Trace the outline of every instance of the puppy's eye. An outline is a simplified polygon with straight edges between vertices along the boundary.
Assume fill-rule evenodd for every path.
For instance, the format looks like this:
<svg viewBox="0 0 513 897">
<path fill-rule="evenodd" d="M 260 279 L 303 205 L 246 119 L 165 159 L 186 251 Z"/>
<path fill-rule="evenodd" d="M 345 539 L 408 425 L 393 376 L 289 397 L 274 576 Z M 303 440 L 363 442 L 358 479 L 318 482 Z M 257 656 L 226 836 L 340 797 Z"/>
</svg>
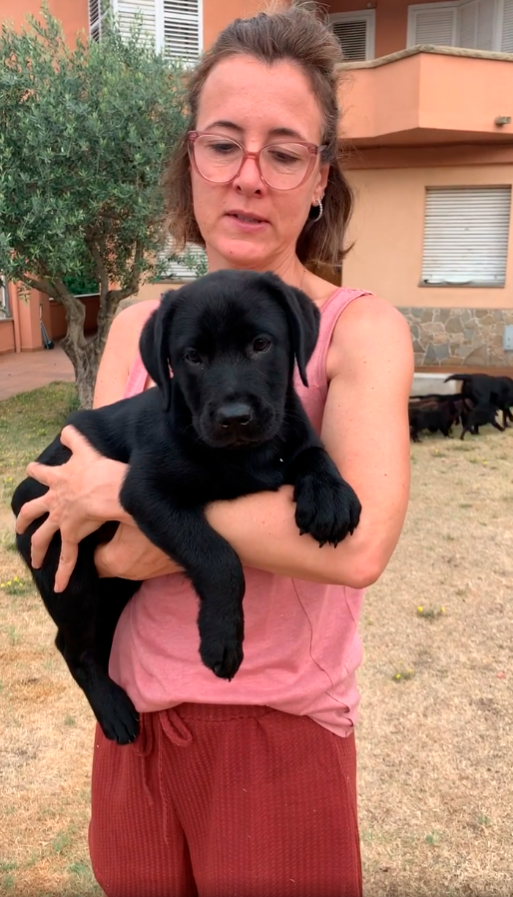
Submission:
<svg viewBox="0 0 513 897">
<path fill-rule="evenodd" d="M 202 364 L 202 359 L 201 355 L 197 351 L 193 349 L 188 349 L 184 354 L 184 360 L 189 364 L 194 365 L 198 365 Z"/>
<path fill-rule="evenodd" d="M 271 345 L 271 341 L 264 337 L 258 337 L 254 339 L 252 347 L 255 353 L 261 353 L 265 352 L 269 349 Z"/>
</svg>

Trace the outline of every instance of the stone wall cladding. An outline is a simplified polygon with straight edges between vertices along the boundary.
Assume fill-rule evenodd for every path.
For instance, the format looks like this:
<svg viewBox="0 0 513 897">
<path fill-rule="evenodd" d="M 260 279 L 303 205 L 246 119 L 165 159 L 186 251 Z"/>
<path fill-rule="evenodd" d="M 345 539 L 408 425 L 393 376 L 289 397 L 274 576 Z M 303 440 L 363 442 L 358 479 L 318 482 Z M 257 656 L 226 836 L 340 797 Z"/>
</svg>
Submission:
<svg viewBox="0 0 513 897">
<path fill-rule="evenodd" d="M 410 326 L 415 356 L 415 367 L 430 367 L 439 366 L 445 368 L 456 366 L 472 365 L 500 367 L 513 365 L 513 352 L 503 350 L 504 326 L 513 323 L 513 310 L 449 308 L 422 308 L 402 307 L 398 308 L 406 318 Z"/>
</svg>

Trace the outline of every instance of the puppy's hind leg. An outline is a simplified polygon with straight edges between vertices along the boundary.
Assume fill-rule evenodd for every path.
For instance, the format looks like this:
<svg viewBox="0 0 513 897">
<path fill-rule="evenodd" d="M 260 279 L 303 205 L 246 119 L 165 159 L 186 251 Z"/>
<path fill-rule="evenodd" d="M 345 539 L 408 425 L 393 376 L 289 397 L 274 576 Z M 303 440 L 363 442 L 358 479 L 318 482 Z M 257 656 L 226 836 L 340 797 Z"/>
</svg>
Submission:
<svg viewBox="0 0 513 897">
<path fill-rule="evenodd" d="M 110 678 L 107 671 L 108 655 L 102 657 L 99 652 L 88 646 L 67 640 L 59 629 L 54 643 L 63 656 L 73 677 L 84 693 L 106 737 L 122 745 L 133 742 L 138 735 L 138 715 L 132 702 L 124 690 Z"/>
<path fill-rule="evenodd" d="M 53 585 L 60 549 L 60 539 L 54 538 L 42 568 L 32 571 L 33 578 L 46 607 L 57 626 L 56 646 L 63 656 L 73 677 L 84 693 L 107 738 L 124 745 L 134 740 L 138 731 L 138 716 L 128 696 L 108 675 L 108 666 L 114 630 L 122 610 L 140 583 L 118 579 L 99 579 L 94 567 L 93 552 L 97 534 L 92 534 L 81 543 L 76 567 L 65 590 L 61 593 L 55 593 Z"/>
</svg>

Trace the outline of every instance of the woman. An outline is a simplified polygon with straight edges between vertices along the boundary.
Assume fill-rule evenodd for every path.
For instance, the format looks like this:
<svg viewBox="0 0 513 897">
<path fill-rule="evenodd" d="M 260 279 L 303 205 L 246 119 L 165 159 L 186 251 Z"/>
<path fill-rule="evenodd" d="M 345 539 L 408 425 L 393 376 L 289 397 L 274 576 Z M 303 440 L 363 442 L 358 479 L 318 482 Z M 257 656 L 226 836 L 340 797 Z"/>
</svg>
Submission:
<svg viewBox="0 0 513 897">
<path fill-rule="evenodd" d="M 168 181 L 173 236 L 205 244 L 210 270 L 237 268 L 273 271 L 308 294 L 322 312 L 320 339 L 308 369 L 310 389 L 297 389 L 332 458 L 360 498 L 364 510 L 358 530 L 335 549 L 298 534 L 290 487 L 208 507 L 208 521 L 236 549 L 246 568 L 244 663 L 231 684 L 217 679 L 199 662 L 195 595 L 177 567 L 146 540 L 119 506 L 118 495 L 125 466 L 100 458 L 72 428 L 62 438 L 74 453 L 63 469 L 28 468 L 50 491 L 20 514 L 19 529 L 46 510 L 51 514 L 33 539 L 33 560 L 40 564 L 52 533 L 60 528 L 64 543 L 57 585 L 63 588 L 75 562 L 77 542 L 107 518 L 122 521 L 115 539 L 96 553 L 100 574 L 145 580 L 119 621 L 111 656 L 111 675 L 127 690 L 141 714 L 141 735 L 133 746 L 118 747 L 96 730 L 90 844 L 94 872 L 109 897 L 159 897 L 184 895 L 262 897 L 358 897 L 362 890 L 357 820 L 354 727 L 359 699 L 354 679 L 361 653 L 357 625 L 364 587 L 378 579 L 397 544 L 406 509 L 409 485 L 409 440 L 407 404 L 413 369 L 410 334 L 404 319 L 393 307 L 364 291 L 338 289 L 306 269 L 307 262 L 338 262 L 352 197 L 339 165 L 337 71 L 341 50 L 332 32 L 303 7 L 232 22 L 192 73 L 189 88 L 190 127 L 171 165 Z M 134 305 L 113 321 L 97 381 L 95 405 L 105 405 L 150 386 L 138 355 L 138 335 L 155 302 Z"/>
</svg>

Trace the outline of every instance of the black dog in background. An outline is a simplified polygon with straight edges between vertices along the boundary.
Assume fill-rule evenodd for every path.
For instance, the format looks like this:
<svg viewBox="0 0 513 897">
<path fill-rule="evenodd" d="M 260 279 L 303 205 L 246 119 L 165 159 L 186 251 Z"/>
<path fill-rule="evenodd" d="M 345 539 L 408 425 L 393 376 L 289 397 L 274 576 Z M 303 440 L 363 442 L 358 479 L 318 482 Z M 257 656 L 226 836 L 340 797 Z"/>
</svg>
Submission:
<svg viewBox="0 0 513 897">
<path fill-rule="evenodd" d="M 494 428 L 503 433 L 504 427 L 500 426 L 496 419 L 497 412 L 497 408 L 490 404 L 484 404 L 480 403 L 472 408 L 464 410 L 461 415 L 462 425 L 462 430 L 460 438 L 462 441 L 466 433 L 469 432 L 475 435 L 479 435 L 479 427 L 490 423 Z"/>
<path fill-rule="evenodd" d="M 158 388 L 99 409 L 78 411 L 68 419 L 102 455 L 130 465 L 119 496 L 122 505 L 149 539 L 183 567 L 199 597 L 200 659 L 219 677 L 231 679 L 242 662 L 244 574 L 239 558 L 229 544 L 209 526 L 202 511 L 209 502 L 293 484 L 296 507 L 295 518 L 301 533 L 308 533 L 321 544 L 337 544 L 358 525 L 361 507 L 353 490 L 341 477 L 312 428 L 293 386 L 294 358 L 306 386 L 306 366 L 317 341 L 320 315 L 314 303 L 300 290 L 287 286 L 276 275 L 221 270 L 165 295 L 143 329 L 139 345 L 143 362 Z M 108 677 L 108 663 L 114 630 L 120 613 L 140 584 L 120 579 L 98 579 L 94 564 L 94 547 L 112 538 L 118 523 L 108 523 L 81 542 L 77 565 L 65 591 L 55 594 L 53 586 L 60 553 L 60 533 L 55 534 L 41 569 L 31 569 L 30 537 L 46 517 L 40 517 L 17 540 L 17 546 L 58 629 L 56 643 L 77 683 L 82 687 L 106 736 L 123 745 L 136 739 L 139 716 L 125 692 Z M 48 489 L 30 477 L 17 487 L 11 504 L 16 516 L 24 503 L 45 493 Z M 71 452 L 57 438 L 37 459 L 45 465 L 59 465 L 67 461 Z"/>
<path fill-rule="evenodd" d="M 510 409 L 513 405 L 513 379 L 507 376 L 494 376 L 482 373 L 466 374 L 452 374 L 444 381 L 461 381 L 461 397 L 470 400 L 475 406 L 479 406 L 481 410 L 477 416 L 482 424 L 493 423 L 488 413 L 488 419 L 483 408 L 491 406 L 498 411 L 502 411 L 502 428 L 508 428 L 508 420 L 513 422 L 513 416 Z"/>
</svg>

